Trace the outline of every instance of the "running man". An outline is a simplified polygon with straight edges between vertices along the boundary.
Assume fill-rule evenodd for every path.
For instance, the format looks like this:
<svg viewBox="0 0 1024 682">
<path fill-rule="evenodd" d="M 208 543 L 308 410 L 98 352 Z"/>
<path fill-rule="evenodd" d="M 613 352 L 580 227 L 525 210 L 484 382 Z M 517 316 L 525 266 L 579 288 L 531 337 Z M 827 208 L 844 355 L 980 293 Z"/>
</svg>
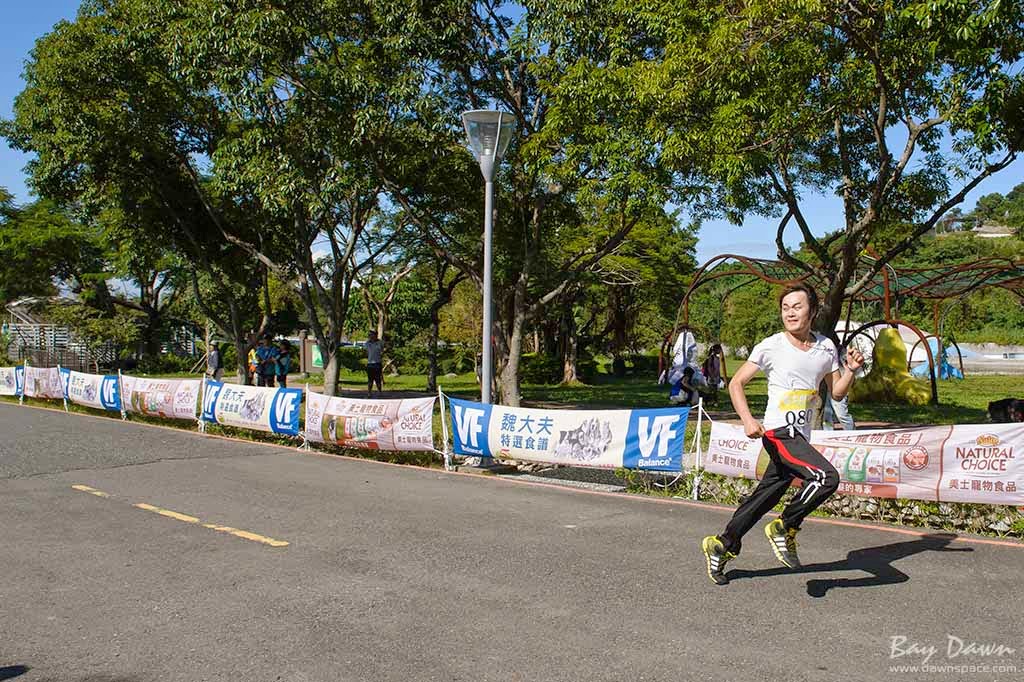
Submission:
<svg viewBox="0 0 1024 682">
<path fill-rule="evenodd" d="M 749 358 L 734 375 L 729 385 L 730 398 L 749 438 L 760 437 L 770 460 L 760 484 L 738 508 L 722 534 L 705 537 L 702 544 L 709 576 L 718 585 L 729 583 L 724 571 L 727 562 L 740 554 L 742 536 L 781 500 L 794 478 L 800 478 L 803 484 L 779 518 L 768 523 L 763 529 L 778 560 L 789 568 L 799 568 L 795 537 L 803 519 L 835 492 L 839 482 L 839 472 L 808 442 L 820 400 L 817 388 L 824 379 L 832 396 L 840 400 L 846 395 L 865 359 L 855 348 L 848 349 L 845 359 L 846 371 L 841 373 L 836 347 L 831 340 L 810 330 L 818 309 L 818 300 L 814 290 L 801 282 L 786 288 L 779 299 L 781 316 L 785 331 L 766 338 L 754 347 Z M 768 401 L 763 423 L 752 417 L 745 395 L 745 387 L 759 370 L 766 374 L 768 381 Z"/>
</svg>

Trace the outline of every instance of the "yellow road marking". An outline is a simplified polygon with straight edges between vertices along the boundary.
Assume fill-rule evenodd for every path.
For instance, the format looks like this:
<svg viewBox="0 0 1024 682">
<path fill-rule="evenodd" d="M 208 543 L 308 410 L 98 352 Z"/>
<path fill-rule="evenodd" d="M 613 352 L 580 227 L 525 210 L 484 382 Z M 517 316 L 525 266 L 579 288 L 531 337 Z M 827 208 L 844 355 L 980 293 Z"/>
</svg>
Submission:
<svg viewBox="0 0 1024 682">
<path fill-rule="evenodd" d="M 143 503 L 138 503 L 133 506 L 171 518 L 190 523 L 199 523 L 199 519 L 195 517 L 164 509 Z"/>
<path fill-rule="evenodd" d="M 108 493 L 95 489 L 85 485 L 78 484 L 72 486 L 73 489 L 89 493 L 99 497 L 105 498 L 109 498 L 110 496 Z"/>
<path fill-rule="evenodd" d="M 268 545 L 274 547 L 282 547 L 290 545 L 287 541 L 282 541 L 230 527 L 213 524 L 202 524 L 207 528 L 222 532 L 225 532 L 239 537 Z"/>
<path fill-rule="evenodd" d="M 200 524 L 206 528 L 220 532 L 224 532 L 245 539 L 261 543 L 273 547 L 284 547 L 289 545 L 288 541 L 283 541 L 227 526 L 210 523 L 202 523 L 199 518 L 144 503 L 135 503 L 134 507 L 159 514 L 166 517 L 189 523 Z M 111 494 L 81 484 L 71 485 L 73 489 L 105 498 L 110 498 Z"/>
</svg>

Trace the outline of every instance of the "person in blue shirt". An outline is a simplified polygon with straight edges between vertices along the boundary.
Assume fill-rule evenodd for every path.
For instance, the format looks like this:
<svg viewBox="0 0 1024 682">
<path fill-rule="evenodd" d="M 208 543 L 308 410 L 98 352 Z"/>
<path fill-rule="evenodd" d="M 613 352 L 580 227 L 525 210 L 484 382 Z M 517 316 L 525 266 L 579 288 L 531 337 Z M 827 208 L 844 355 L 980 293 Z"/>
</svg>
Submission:
<svg viewBox="0 0 1024 682">
<path fill-rule="evenodd" d="M 285 340 L 281 340 L 278 345 L 279 352 L 279 356 L 277 360 L 277 378 L 278 386 L 283 387 L 287 387 L 287 376 L 290 371 L 291 365 L 291 349 L 289 341 Z"/>
<path fill-rule="evenodd" d="M 258 386 L 274 387 L 274 378 L 277 373 L 277 362 L 279 355 L 279 351 L 271 342 L 269 337 L 265 336 L 260 339 L 258 347 L 256 349 L 258 381 Z"/>
</svg>

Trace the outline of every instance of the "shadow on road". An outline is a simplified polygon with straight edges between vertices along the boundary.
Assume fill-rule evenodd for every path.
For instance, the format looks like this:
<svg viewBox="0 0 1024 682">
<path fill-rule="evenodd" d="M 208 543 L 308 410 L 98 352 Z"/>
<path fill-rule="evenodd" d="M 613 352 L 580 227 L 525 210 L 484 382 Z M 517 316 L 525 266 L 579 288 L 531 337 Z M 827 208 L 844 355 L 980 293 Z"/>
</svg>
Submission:
<svg viewBox="0 0 1024 682">
<path fill-rule="evenodd" d="M 826 563 L 808 564 L 798 569 L 778 568 L 759 570 L 734 569 L 726 574 L 730 580 L 767 577 L 790 574 L 806 574 L 842 571 L 860 571 L 871 574 L 871 577 L 814 579 L 807 581 L 807 592 L 811 597 L 822 598 L 830 589 L 839 588 L 873 587 L 907 582 L 911 577 L 891 565 L 894 561 L 926 551 L 952 552 L 973 552 L 971 547 L 955 548 L 948 545 L 957 535 L 948 533 L 927 534 L 916 540 L 849 551 L 845 560 Z"/>
<path fill-rule="evenodd" d="M 28 672 L 30 668 L 23 665 L 0 667 L 0 681 L 12 679 L 20 676 Z"/>
</svg>

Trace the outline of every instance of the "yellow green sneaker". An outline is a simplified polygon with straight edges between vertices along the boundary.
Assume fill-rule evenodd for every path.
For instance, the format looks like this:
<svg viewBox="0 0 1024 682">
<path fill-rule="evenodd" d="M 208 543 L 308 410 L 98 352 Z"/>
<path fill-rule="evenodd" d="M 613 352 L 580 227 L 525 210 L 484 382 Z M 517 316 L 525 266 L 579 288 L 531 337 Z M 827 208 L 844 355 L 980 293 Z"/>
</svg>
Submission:
<svg viewBox="0 0 1024 682">
<path fill-rule="evenodd" d="M 800 568 L 801 564 L 797 552 L 797 544 L 795 539 L 798 529 L 786 529 L 781 519 L 776 519 L 764 526 L 764 532 L 769 541 L 774 554 L 781 563 L 789 568 Z"/>
<path fill-rule="evenodd" d="M 733 553 L 726 551 L 723 543 L 715 536 L 706 536 L 702 542 L 702 549 L 706 559 L 708 575 L 716 585 L 724 585 L 730 581 L 724 572 L 725 565 L 729 561 L 737 556 Z"/>
</svg>

